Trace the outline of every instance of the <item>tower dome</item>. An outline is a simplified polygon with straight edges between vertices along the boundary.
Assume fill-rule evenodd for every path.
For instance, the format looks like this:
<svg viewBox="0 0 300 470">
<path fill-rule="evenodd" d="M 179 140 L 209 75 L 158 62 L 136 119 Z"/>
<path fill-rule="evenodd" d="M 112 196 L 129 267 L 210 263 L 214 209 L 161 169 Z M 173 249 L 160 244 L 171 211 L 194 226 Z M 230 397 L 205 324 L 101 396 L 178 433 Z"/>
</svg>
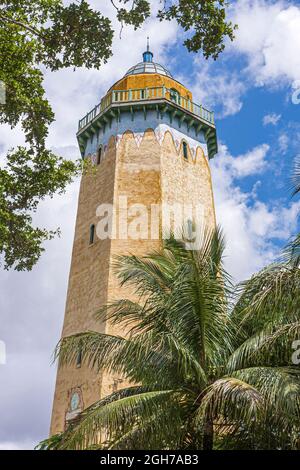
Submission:
<svg viewBox="0 0 300 470">
<path fill-rule="evenodd" d="M 157 63 L 151 62 L 141 62 L 132 67 L 126 72 L 125 76 L 138 74 L 151 73 L 156 73 L 167 76 L 171 78 L 173 78 L 172 74 L 163 66 Z"/>
<path fill-rule="evenodd" d="M 130 68 L 126 73 L 125 76 L 132 75 L 150 73 L 155 73 L 173 78 L 171 73 L 163 66 L 160 64 L 153 62 L 153 54 L 149 49 L 149 39 L 147 42 L 147 49 L 143 54 L 143 61 Z"/>
</svg>

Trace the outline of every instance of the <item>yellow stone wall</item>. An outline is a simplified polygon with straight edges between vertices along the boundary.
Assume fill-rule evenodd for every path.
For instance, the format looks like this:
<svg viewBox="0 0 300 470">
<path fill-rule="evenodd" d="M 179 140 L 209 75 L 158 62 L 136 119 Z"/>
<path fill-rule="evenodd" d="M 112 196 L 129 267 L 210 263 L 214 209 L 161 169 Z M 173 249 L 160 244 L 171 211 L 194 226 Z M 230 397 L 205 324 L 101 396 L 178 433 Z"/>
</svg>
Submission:
<svg viewBox="0 0 300 470">
<path fill-rule="evenodd" d="M 124 329 L 113 327 L 109 324 L 100 324 L 92 317 L 101 305 L 119 298 L 133 298 L 132 292 L 127 288 L 120 288 L 112 267 L 115 255 L 129 253 L 142 255 L 158 248 L 161 243 L 160 239 L 135 240 L 131 239 L 121 240 L 117 238 L 112 240 L 96 240 L 93 245 L 89 245 L 89 228 L 92 223 L 97 223 L 96 210 L 99 204 L 113 202 L 116 209 L 116 215 L 119 215 L 118 202 L 120 196 L 127 196 L 129 207 L 133 204 L 143 204 L 150 209 L 151 204 L 171 203 L 175 202 L 195 204 L 201 202 L 205 208 L 205 219 L 212 228 L 215 224 L 215 216 L 210 171 L 207 159 L 199 146 L 194 162 L 188 149 L 189 157 L 187 162 L 183 157 L 182 144 L 177 152 L 171 133 L 167 131 L 160 146 L 152 129 L 148 129 L 138 147 L 132 132 L 125 132 L 117 149 L 112 136 L 103 160 L 95 173 L 83 176 L 78 203 L 78 210 L 64 324 L 62 336 L 88 330 L 104 331 L 110 334 L 125 335 Z M 83 366 L 79 368 L 73 367 L 59 367 L 57 377 L 51 427 L 51 435 L 64 430 L 66 413 L 69 409 L 71 392 L 79 389 L 82 401 L 82 407 L 88 406 L 98 399 L 112 392 L 118 382 L 118 388 L 126 385 L 120 377 L 106 373 L 97 374 Z"/>
<path fill-rule="evenodd" d="M 199 146 L 194 159 L 188 146 L 188 161 L 183 157 L 182 140 L 180 144 L 179 151 L 174 150 L 174 142 L 171 133 L 166 131 L 162 147 L 161 164 L 161 197 L 163 202 L 171 205 L 175 203 L 179 203 L 187 206 L 190 205 L 195 206 L 198 204 L 203 206 L 204 211 L 205 225 L 212 228 L 216 225 L 215 212 L 213 194 L 209 164 L 202 150 Z"/>
<path fill-rule="evenodd" d="M 82 178 L 79 196 L 75 233 L 70 271 L 67 297 L 62 337 L 89 330 L 105 331 L 105 325 L 101 325 L 93 319 L 93 315 L 107 300 L 108 282 L 111 244 L 111 240 L 98 240 L 93 245 L 89 245 L 89 229 L 90 225 L 97 222 L 96 209 L 100 201 L 112 203 L 114 195 L 115 169 L 116 156 L 115 145 L 110 145 L 107 151 L 106 157 L 97 171 Z M 62 431 L 65 425 L 65 415 L 69 407 L 70 391 L 80 386 L 84 408 L 99 398 L 101 387 L 101 377 L 97 374 L 83 366 L 78 369 L 74 367 L 58 367 L 51 426 L 51 434 Z"/>
</svg>

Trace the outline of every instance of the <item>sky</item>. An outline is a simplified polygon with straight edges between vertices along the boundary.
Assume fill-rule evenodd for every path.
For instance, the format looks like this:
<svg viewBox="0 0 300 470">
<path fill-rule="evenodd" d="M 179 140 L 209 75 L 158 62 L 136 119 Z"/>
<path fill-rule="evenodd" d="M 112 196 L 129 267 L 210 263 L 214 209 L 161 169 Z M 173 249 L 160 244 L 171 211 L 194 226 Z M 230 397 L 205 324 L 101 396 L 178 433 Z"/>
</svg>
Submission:
<svg viewBox="0 0 300 470">
<path fill-rule="evenodd" d="M 298 229 L 299 199 L 291 198 L 290 179 L 295 159 L 300 153 L 300 1 L 287 1 L 240 0 L 231 2 L 230 17 L 239 26 L 234 42 L 227 44 L 225 51 L 217 61 L 205 60 L 201 54 L 189 54 L 182 45 L 184 35 L 175 22 L 160 23 L 152 16 L 139 31 L 124 27 L 120 40 L 118 24 L 113 45 L 113 57 L 100 70 L 70 69 L 52 73 L 45 71 L 45 90 L 55 113 L 56 120 L 50 127 L 48 146 L 61 155 L 76 159 L 79 155 L 75 136 L 79 119 L 97 104 L 112 84 L 124 75 L 128 68 L 140 61 L 148 35 L 155 61 L 165 65 L 177 79 L 191 89 L 195 102 L 215 111 L 219 145 L 219 153 L 211 163 L 217 220 L 224 230 L 227 243 L 225 262 L 227 269 L 237 282 L 247 278 L 262 267 L 276 259 L 282 248 Z M 35 217 L 36 224 L 53 229 L 60 227 L 62 236 L 45 244 L 46 252 L 31 272 L 0 271 L 0 340 L 5 342 L 7 356 L 5 365 L 0 365 L 0 449 L 30 449 L 48 435 L 56 371 L 52 361 L 52 353 L 61 333 L 76 213 L 79 184 L 78 179 L 68 187 L 65 194 L 42 202 Z M 0 163 L 9 148 L 24 142 L 19 128 L 12 130 L 3 125 L 0 129 Z M 101 8 L 116 23 L 112 6 L 107 0 Z M 95 0 L 89 3 L 95 6 L 100 3 Z M 159 2 L 152 1 L 154 8 Z"/>
</svg>

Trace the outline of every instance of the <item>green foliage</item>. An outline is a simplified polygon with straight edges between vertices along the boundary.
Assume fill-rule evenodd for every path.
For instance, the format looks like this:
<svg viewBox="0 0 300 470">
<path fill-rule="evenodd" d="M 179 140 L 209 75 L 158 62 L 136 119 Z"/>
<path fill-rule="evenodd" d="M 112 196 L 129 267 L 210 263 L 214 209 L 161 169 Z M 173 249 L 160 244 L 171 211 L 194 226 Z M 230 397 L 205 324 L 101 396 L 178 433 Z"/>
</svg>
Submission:
<svg viewBox="0 0 300 470">
<path fill-rule="evenodd" d="M 30 270 L 37 261 L 43 250 L 43 242 L 53 237 L 55 232 L 32 227 L 32 215 L 36 210 L 40 201 L 47 196 L 52 197 L 57 191 L 61 192 L 74 175 L 75 166 L 71 161 L 67 161 L 55 155 L 47 149 L 41 150 L 39 152 L 29 151 L 23 147 L 18 147 L 15 151 L 8 154 L 6 167 L 0 169 L 0 252 L 4 253 L 4 267 L 8 269 L 13 267 L 18 270 Z"/>
<path fill-rule="evenodd" d="M 162 7 L 155 13 L 161 21 L 167 20 L 168 21 L 175 20 L 182 28 L 185 33 L 191 33 L 190 37 L 184 40 L 184 44 L 190 52 L 203 52 L 204 57 L 216 59 L 220 53 L 224 50 L 225 46 L 224 42 L 227 38 L 233 41 L 234 37 L 234 31 L 237 26 L 226 20 L 226 11 L 230 2 L 223 0 L 183 0 L 173 1 L 161 0 Z M 133 25 L 135 29 L 139 28 L 150 15 L 153 9 L 150 2 L 146 0 L 110 0 L 117 12 L 117 17 L 121 24 Z"/>
<path fill-rule="evenodd" d="M 213 233 L 205 232 L 199 251 L 186 250 L 184 244 L 173 239 L 166 241 L 162 250 L 141 258 L 134 256 L 121 256 L 116 261 L 116 270 L 121 284 L 129 287 L 139 301 L 119 300 L 107 306 L 97 315 L 100 322 L 104 317 L 126 333 L 126 338 L 95 332 L 87 332 L 63 338 L 55 351 L 61 365 L 74 366 L 79 350 L 84 365 L 97 371 L 102 369 L 124 378 L 128 382 L 141 384 L 118 391 L 94 404 L 78 416 L 77 420 L 59 437 L 58 449 L 79 449 L 91 447 L 114 449 L 250 449 L 299 449 L 300 385 L 299 370 L 291 364 L 291 340 L 295 332 L 300 332 L 299 313 L 294 311 L 295 305 L 290 298 L 296 295 L 298 277 L 292 270 L 280 277 L 280 270 L 260 273 L 242 286 L 236 304 L 232 306 L 232 286 L 222 264 L 224 245 L 222 234 L 218 230 Z M 106 432 L 107 439 L 104 443 L 98 439 L 101 430 Z M 285 300 L 289 285 L 293 289 L 290 297 Z M 263 284 L 263 288 L 258 290 L 258 284 Z"/>
<path fill-rule="evenodd" d="M 61 446 L 62 436 L 60 435 L 54 435 L 49 438 L 42 441 L 35 447 L 35 450 L 59 450 L 60 444 Z"/>
<path fill-rule="evenodd" d="M 293 171 L 291 180 L 292 184 L 293 193 L 292 194 L 293 196 L 299 194 L 300 192 L 300 157 L 298 156 L 295 158 Z"/>
<path fill-rule="evenodd" d="M 190 38 L 185 39 L 184 44 L 190 52 L 197 52 L 202 49 L 205 58 L 213 57 L 215 60 L 225 47 L 224 40 L 227 36 L 230 40 L 234 40 L 234 31 L 237 27 L 230 22 L 226 22 L 226 9 L 230 2 L 223 0 L 216 1 L 212 0 L 179 0 L 177 3 L 164 1 L 164 7 L 159 13 L 160 19 L 175 19 L 185 32 L 192 31 L 193 33 Z"/>
<path fill-rule="evenodd" d="M 117 10 L 117 17 L 120 22 L 125 24 L 132 25 L 136 31 L 151 14 L 150 2 L 146 0 L 137 0 L 133 2 L 129 10 L 123 7 L 117 7 L 113 1 L 111 2 Z M 124 0 L 119 2 L 124 4 L 125 7 L 129 2 L 131 0 Z"/>
</svg>

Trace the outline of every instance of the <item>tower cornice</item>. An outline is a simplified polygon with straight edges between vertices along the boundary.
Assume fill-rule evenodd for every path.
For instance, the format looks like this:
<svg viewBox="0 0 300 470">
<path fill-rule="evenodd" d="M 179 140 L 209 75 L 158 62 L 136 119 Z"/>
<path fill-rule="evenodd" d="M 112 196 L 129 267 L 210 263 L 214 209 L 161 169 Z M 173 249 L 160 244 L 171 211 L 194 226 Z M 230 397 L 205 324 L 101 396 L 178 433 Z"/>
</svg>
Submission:
<svg viewBox="0 0 300 470">
<path fill-rule="evenodd" d="M 172 96 L 172 90 L 163 86 L 150 88 L 122 90 L 113 90 L 106 95 L 84 118 L 79 121 L 79 128 L 77 133 L 77 137 L 82 155 L 84 155 L 86 144 L 90 136 L 96 133 L 101 127 L 110 126 L 113 119 L 121 121 L 123 113 L 130 113 L 133 121 L 137 112 L 142 110 L 146 121 L 148 110 L 155 110 L 157 114 L 157 118 L 162 118 L 167 115 L 171 124 L 174 119 L 178 120 L 179 128 L 184 121 L 189 128 L 194 128 L 196 135 L 201 131 L 204 134 L 208 150 L 208 158 L 211 159 L 218 152 L 216 130 L 214 122 L 214 114 L 206 109 L 180 95 Z"/>
</svg>

